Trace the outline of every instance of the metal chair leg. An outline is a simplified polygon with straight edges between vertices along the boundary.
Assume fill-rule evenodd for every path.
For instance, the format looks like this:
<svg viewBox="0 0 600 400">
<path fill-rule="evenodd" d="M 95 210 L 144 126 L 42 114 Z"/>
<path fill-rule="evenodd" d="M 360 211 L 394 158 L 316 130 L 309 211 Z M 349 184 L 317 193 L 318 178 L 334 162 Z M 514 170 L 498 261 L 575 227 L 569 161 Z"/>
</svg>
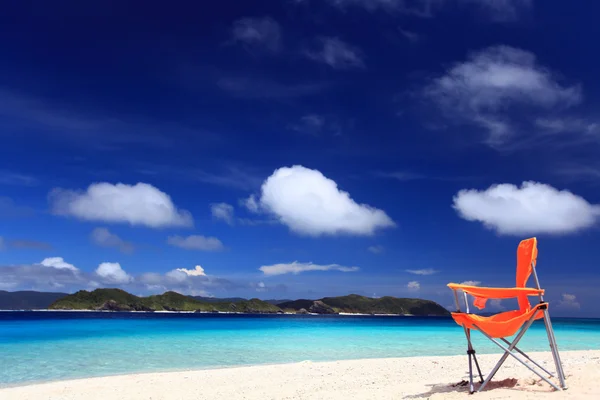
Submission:
<svg viewBox="0 0 600 400">
<path fill-rule="evenodd" d="M 549 314 L 547 309 L 543 310 L 544 317 L 544 321 L 549 342 L 551 350 L 555 365 L 557 375 L 559 379 L 560 385 L 563 390 L 567 389 L 565 377 L 562 363 L 560 357 L 550 318 Z"/>
</svg>

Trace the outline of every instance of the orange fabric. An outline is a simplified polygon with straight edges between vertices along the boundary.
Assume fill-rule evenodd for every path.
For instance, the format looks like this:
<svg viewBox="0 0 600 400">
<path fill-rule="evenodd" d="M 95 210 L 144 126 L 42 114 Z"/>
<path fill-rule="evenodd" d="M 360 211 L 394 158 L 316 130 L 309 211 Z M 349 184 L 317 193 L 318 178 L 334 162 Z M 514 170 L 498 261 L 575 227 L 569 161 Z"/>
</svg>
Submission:
<svg viewBox="0 0 600 400">
<path fill-rule="evenodd" d="M 537 296 L 544 293 L 544 290 L 540 290 L 533 288 L 525 288 L 521 287 L 511 288 L 496 288 L 473 286 L 450 283 L 447 286 L 454 290 L 461 290 L 468 294 L 472 295 L 476 297 L 487 298 L 502 299 L 515 298 L 521 296 Z"/>
<path fill-rule="evenodd" d="M 483 297 L 475 297 L 474 302 L 473 301 L 474 306 L 478 308 L 479 309 L 484 309 L 487 301 L 487 298 Z"/>
<path fill-rule="evenodd" d="M 458 312 L 452 313 L 452 317 L 456 323 L 469 329 L 482 330 L 492 337 L 497 338 L 511 336 L 515 334 L 525 322 L 535 315 L 535 319 L 543 318 L 543 312 L 539 309 L 544 303 L 537 304 L 532 308 L 527 296 L 537 296 L 545 294 L 543 289 L 526 288 L 526 284 L 532 272 L 532 268 L 536 266 L 538 253 L 536 237 L 520 241 L 517 252 L 516 287 L 512 288 L 494 288 L 473 286 L 451 283 L 447 286 L 454 290 L 460 290 L 475 297 L 474 305 L 480 309 L 484 308 L 487 299 L 492 298 L 497 299 L 518 298 L 519 310 L 503 312 L 488 317 Z"/>
<path fill-rule="evenodd" d="M 507 337 L 514 335 L 533 314 L 536 313 L 535 319 L 539 319 L 543 317 L 543 312 L 537 309 L 543 304 L 538 304 L 532 310 L 525 312 L 517 310 L 499 313 L 489 317 L 472 314 L 460 313 L 452 313 L 452 317 L 457 324 L 473 330 L 481 330 L 485 332 L 490 336 L 494 338 Z"/>
<path fill-rule="evenodd" d="M 521 241 L 518 247 L 517 252 L 516 287 L 525 287 L 528 280 L 532 272 L 532 267 L 536 265 L 538 252 L 537 245 L 537 240 L 535 237 Z M 530 304 L 526 295 L 518 296 L 519 309 L 530 309 Z"/>
</svg>

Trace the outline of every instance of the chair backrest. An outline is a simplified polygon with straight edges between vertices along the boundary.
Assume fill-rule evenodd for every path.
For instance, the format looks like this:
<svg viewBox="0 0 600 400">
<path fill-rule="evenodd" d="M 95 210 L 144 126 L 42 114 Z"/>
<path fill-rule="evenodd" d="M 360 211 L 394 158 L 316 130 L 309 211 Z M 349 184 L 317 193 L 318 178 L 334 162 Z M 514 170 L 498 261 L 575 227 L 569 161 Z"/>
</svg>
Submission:
<svg viewBox="0 0 600 400">
<path fill-rule="evenodd" d="M 533 238 L 526 239 L 520 242 L 517 251 L 517 253 L 516 287 L 526 287 L 527 282 L 532 272 L 532 268 L 536 266 L 538 252 L 537 245 L 537 240 L 534 236 Z M 530 310 L 530 304 L 527 296 L 519 296 L 518 300 L 520 310 Z"/>
</svg>

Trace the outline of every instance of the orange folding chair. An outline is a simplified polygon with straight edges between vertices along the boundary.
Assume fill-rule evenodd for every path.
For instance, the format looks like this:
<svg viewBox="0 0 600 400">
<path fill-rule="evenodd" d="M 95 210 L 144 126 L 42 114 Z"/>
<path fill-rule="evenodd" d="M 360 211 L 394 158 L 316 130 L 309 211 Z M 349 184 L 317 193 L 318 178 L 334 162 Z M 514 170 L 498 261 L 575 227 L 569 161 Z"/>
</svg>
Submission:
<svg viewBox="0 0 600 400">
<path fill-rule="evenodd" d="M 517 253 L 516 288 L 495 288 L 464 285 L 452 283 L 448 284 L 454 293 L 457 311 L 450 314 L 456 323 L 464 328 L 468 346 L 469 374 L 470 394 L 474 393 L 473 374 L 473 361 L 477 369 L 481 382 L 478 392 L 483 390 L 493 377 L 507 358 L 512 356 L 557 390 L 560 388 L 532 366 L 529 362 L 551 377 L 555 376 L 534 361 L 516 346 L 535 320 L 543 318 L 560 385 L 562 389 L 567 389 L 565 377 L 548 311 L 548 303 L 543 298 L 544 291 L 540 286 L 536 270 L 537 254 L 537 238 L 530 238 L 520 242 Z M 504 354 L 484 381 L 471 341 L 471 330 L 478 330 L 503 350 Z M 499 299 L 518 298 L 519 309 L 500 313 L 490 316 L 481 316 L 470 313 L 467 294 L 474 297 L 474 306 L 480 309 L 484 308 L 487 299 Z M 461 312 L 458 291 L 463 291 L 466 312 Z M 527 288 L 526 284 L 533 272 L 536 288 Z M 539 303 L 532 307 L 527 296 L 539 296 Z M 512 342 L 506 339 L 518 332 Z M 526 359 L 521 359 L 519 355 Z"/>
</svg>

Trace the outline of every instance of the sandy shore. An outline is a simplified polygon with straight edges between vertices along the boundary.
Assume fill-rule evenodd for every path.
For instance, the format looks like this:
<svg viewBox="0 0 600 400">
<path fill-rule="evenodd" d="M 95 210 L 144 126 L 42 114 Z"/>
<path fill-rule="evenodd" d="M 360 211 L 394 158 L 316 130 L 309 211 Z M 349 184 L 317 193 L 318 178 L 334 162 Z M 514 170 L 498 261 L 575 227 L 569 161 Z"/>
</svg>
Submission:
<svg viewBox="0 0 600 400">
<path fill-rule="evenodd" d="M 466 356 L 432 357 L 381 359 L 314 363 L 304 362 L 293 364 L 245 367 L 181 372 L 139 374 L 110 377 L 72 380 L 0 389 L 0 400 L 54 400 L 161 399 L 194 400 L 275 399 L 279 400 L 306 399 L 466 399 L 468 395 L 467 387 L 456 387 L 452 385 L 468 378 Z M 516 361 L 508 360 L 487 389 L 471 398 L 476 399 L 583 399 L 600 398 L 600 351 L 561 352 L 569 390 L 558 393 Z M 493 367 L 500 355 L 479 355 L 484 374 Z M 550 352 L 530 354 L 550 371 L 554 370 Z"/>
</svg>

